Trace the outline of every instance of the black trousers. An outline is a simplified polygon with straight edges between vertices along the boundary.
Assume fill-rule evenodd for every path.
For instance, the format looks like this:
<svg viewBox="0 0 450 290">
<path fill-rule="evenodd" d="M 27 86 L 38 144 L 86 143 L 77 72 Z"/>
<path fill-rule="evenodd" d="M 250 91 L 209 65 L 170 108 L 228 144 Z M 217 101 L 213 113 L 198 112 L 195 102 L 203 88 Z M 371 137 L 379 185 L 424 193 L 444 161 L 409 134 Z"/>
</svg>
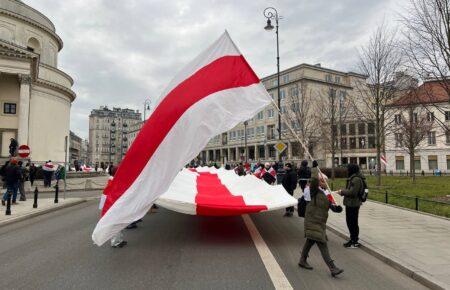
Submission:
<svg viewBox="0 0 450 290">
<path fill-rule="evenodd" d="M 359 236 L 359 227 L 358 223 L 359 211 L 360 207 L 348 207 L 347 205 L 346 210 L 346 222 L 350 233 L 350 237 L 353 242 L 358 242 Z"/>
<path fill-rule="evenodd" d="M 306 260 L 307 257 L 311 248 L 316 243 L 321 253 L 323 260 L 328 266 L 331 261 L 332 263 L 332 259 L 330 256 L 327 244 L 326 242 L 321 242 L 313 240 L 307 238 L 302 250 L 301 257 Z"/>
<path fill-rule="evenodd" d="M 294 206 L 290 206 L 292 207 L 287 207 L 286 209 L 286 213 L 294 213 L 295 209 Z M 294 193 L 293 191 L 288 191 L 288 192 L 292 197 Z"/>
<path fill-rule="evenodd" d="M 301 180 L 300 179 L 299 184 L 301 188 L 302 192 L 304 192 L 304 190 L 307 184 L 307 180 Z"/>
</svg>

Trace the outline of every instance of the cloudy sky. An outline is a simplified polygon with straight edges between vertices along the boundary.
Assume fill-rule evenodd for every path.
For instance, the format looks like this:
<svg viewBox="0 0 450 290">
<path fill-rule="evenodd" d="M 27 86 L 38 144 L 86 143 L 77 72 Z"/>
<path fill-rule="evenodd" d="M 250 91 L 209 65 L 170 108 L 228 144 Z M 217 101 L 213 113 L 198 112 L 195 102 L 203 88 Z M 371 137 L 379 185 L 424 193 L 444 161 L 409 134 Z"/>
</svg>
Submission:
<svg viewBox="0 0 450 290">
<path fill-rule="evenodd" d="M 64 42 L 64 47 L 59 57 L 59 67 L 74 77 L 77 98 L 73 105 L 71 115 L 71 129 L 84 138 L 88 137 L 88 117 L 91 110 L 102 105 L 125 107 L 142 110 L 145 97 L 156 98 L 179 70 L 218 37 L 226 28 L 259 77 L 263 77 L 276 71 L 275 33 L 266 32 L 263 28 L 266 21 L 262 13 L 265 7 L 275 6 L 283 17 L 280 23 L 280 52 L 282 69 L 302 63 L 320 63 L 325 67 L 346 71 L 355 70 L 357 59 L 357 49 L 365 43 L 376 26 L 382 22 L 395 22 L 404 0 L 343 0 L 339 1 L 321 0 L 247 1 L 239 0 L 92 0 L 23 0 L 28 4 L 42 12 L 52 20 Z"/>
</svg>

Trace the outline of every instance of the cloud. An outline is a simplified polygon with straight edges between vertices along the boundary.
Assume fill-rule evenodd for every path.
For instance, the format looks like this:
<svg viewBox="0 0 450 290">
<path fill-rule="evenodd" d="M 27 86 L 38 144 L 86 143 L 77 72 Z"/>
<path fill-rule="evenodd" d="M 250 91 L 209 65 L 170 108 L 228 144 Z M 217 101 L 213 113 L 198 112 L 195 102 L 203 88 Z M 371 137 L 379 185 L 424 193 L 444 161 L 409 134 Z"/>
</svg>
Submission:
<svg viewBox="0 0 450 290">
<path fill-rule="evenodd" d="M 324 66 L 340 70 L 354 70 L 357 57 L 357 50 L 366 40 L 376 25 L 384 18 L 388 20 L 395 19 L 394 8 L 398 9 L 398 0 L 351 0 L 335 1 L 317 0 L 251 1 L 188 0 L 184 1 L 142 0 L 113 1 L 109 0 L 81 0 L 71 1 L 49 0 L 26 0 L 25 2 L 50 18 L 64 42 L 64 47 L 59 56 L 59 67 L 71 75 L 75 81 L 74 90 L 78 96 L 72 107 L 71 120 L 71 129 L 86 139 L 88 135 L 88 117 L 91 110 L 102 105 L 126 107 L 142 110 L 145 97 L 157 97 L 175 74 L 189 61 L 227 29 L 260 78 L 276 71 L 276 58 L 275 34 L 264 31 L 265 19 L 262 13 L 266 6 L 275 6 L 283 17 L 280 23 L 280 48 L 282 69 L 302 63 L 320 63 Z"/>
</svg>

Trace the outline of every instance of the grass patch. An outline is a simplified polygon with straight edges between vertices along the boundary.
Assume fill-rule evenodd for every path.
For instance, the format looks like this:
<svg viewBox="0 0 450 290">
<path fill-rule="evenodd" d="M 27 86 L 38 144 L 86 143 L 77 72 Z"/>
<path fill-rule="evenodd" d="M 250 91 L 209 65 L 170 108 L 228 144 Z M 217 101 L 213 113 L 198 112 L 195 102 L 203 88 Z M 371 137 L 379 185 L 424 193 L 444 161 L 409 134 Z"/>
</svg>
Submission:
<svg viewBox="0 0 450 290">
<path fill-rule="evenodd" d="M 413 184 L 411 178 L 402 176 L 382 176 L 382 185 L 379 187 L 376 186 L 376 178 L 373 176 L 366 176 L 369 189 L 369 198 L 377 201 L 386 202 L 386 192 L 388 192 L 388 203 L 394 205 L 411 209 L 416 209 L 416 196 L 418 199 L 418 204 L 419 210 L 425 212 L 443 216 L 450 217 L 450 198 L 446 196 L 450 194 L 450 176 L 421 176 L 417 177 L 416 182 Z M 330 181 L 330 186 L 335 190 L 345 187 L 346 179 L 341 178 L 334 181 Z"/>
</svg>

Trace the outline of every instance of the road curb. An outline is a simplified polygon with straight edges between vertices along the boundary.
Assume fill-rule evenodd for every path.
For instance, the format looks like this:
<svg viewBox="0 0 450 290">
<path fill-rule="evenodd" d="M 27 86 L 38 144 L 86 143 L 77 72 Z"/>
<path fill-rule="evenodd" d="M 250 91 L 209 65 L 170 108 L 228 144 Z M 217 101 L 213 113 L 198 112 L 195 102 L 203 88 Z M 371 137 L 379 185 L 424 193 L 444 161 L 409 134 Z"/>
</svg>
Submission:
<svg viewBox="0 0 450 290">
<path fill-rule="evenodd" d="M 57 207 L 53 207 L 41 210 L 34 212 L 11 219 L 1 222 L 0 223 L 0 228 L 14 223 L 22 221 L 42 215 L 62 209 L 70 207 L 81 204 L 88 201 L 86 200 L 88 199 L 79 199 L 81 200 L 72 201 Z"/>
<path fill-rule="evenodd" d="M 445 290 L 448 286 L 434 279 L 427 274 L 422 272 L 421 270 L 411 265 L 406 265 L 402 262 L 393 257 L 389 257 L 389 255 L 382 250 L 366 242 L 363 242 L 360 247 L 364 251 L 408 276 L 423 285 L 431 289 L 441 290 Z M 347 240 L 349 239 L 349 236 L 340 230 L 333 227 L 327 224 L 327 228 L 332 232 L 341 237 Z"/>
</svg>

